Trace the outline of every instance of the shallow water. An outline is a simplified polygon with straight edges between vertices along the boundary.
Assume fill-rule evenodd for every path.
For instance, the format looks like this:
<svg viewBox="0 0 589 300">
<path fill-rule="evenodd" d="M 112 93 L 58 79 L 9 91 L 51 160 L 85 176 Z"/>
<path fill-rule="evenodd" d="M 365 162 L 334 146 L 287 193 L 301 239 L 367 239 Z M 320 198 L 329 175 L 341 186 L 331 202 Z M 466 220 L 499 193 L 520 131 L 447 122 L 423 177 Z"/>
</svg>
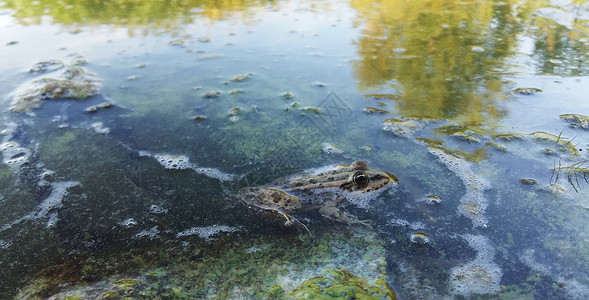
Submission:
<svg viewBox="0 0 589 300">
<path fill-rule="evenodd" d="M 437 299 L 444 297 L 579 299 L 589 298 L 589 201 L 587 175 L 589 108 L 584 88 L 589 82 L 589 5 L 578 1 L 455 1 L 241 1 L 128 2 L 124 1 L 0 1 L 0 95 L 3 163 L 0 167 L 0 293 L 3 298 L 129 297 L 143 299 L 310 297 L 341 277 L 340 268 L 351 272 L 346 285 L 377 286 L 384 279 L 401 299 Z M 369 209 L 349 205 L 345 210 L 372 223 L 371 228 L 328 221 L 313 211 L 295 214 L 312 232 L 280 226 L 250 211 L 234 197 L 240 187 L 262 185 L 291 174 L 334 164 L 349 164 L 357 158 L 397 176 L 400 184 L 371 200 Z M 310 279 L 322 281 L 315 290 L 303 288 Z"/>
</svg>

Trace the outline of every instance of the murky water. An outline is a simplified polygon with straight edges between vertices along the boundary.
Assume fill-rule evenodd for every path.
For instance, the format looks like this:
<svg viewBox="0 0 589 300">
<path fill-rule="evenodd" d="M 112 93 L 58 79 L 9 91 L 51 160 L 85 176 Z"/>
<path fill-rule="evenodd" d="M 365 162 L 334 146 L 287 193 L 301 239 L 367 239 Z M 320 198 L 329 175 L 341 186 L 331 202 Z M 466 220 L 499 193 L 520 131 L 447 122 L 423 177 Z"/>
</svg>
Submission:
<svg viewBox="0 0 589 300">
<path fill-rule="evenodd" d="M 144 299 L 350 297 L 355 293 L 381 298 L 422 299 L 456 298 L 581 299 L 589 298 L 589 196 L 588 192 L 589 108 L 585 90 L 589 82 L 589 5 L 582 1 L 239 1 L 93 1 L 0 1 L 0 102 L 3 108 L 0 180 L 0 298 L 51 299 L 133 298 Z M 313 235 L 294 227 L 284 227 L 251 211 L 235 197 L 240 187 L 262 186 L 280 177 L 333 164 L 348 164 L 357 159 L 396 175 L 400 184 L 371 200 L 369 209 L 348 205 L 345 209 L 373 226 L 347 225 L 327 220 L 315 211 L 294 213 Z"/>
</svg>

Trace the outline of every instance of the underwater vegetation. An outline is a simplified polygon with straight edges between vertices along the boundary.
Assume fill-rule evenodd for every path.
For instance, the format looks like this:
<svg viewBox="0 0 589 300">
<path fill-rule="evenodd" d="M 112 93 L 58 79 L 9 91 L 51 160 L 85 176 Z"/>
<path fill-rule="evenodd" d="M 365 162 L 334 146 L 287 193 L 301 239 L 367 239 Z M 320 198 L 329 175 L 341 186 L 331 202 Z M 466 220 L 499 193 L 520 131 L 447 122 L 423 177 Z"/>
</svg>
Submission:
<svg viewBox="0 0 589 300">
<path fill-rule="evenodd" d="M 298 299 L 384 299 L 397 300 L 396 292 L 384 280 L 380 279 L 376 280 L 374 285 L 368 284 L 367 279 L 356 276 L 345 269 L 326 270 L 324 276 L 319 276 L 308 279 L 301 283 L 297 288 L 292 291 L 290 295 Z"/>
</svg>

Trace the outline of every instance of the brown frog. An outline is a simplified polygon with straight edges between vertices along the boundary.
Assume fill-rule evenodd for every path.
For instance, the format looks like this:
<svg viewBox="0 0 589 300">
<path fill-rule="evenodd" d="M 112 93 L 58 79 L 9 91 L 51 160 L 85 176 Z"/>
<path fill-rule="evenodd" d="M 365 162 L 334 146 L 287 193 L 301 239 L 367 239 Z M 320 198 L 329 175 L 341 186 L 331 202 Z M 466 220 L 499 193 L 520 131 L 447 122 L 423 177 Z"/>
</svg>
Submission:
<svg viewBox="0 0 589 300">
<path fill-rule="evenodd" d="M 368 221 L 359 219 L 341 209 L 343 205 L 351 203 L 363 208 L 368 208 L 369 201 L 377 196 L 382 192 L 399 181 L 394 175 L 384 171 L 369 168 L 365 161 L 357 160 L 350 165 L 336 165 L 303 172 L 286 177 L 278 179 L 265 186 L 257 187 L 246 187 L 238 190 L 238 198 L 251 208 L 279 221 L 283 221 L 286 226 L 297 224 L 307 228 L 290 214 L 301 210 L 318 208 L 320 214 L 326 218 L 348 224 L 359 224 L 368 225 Z"/>
</svg>

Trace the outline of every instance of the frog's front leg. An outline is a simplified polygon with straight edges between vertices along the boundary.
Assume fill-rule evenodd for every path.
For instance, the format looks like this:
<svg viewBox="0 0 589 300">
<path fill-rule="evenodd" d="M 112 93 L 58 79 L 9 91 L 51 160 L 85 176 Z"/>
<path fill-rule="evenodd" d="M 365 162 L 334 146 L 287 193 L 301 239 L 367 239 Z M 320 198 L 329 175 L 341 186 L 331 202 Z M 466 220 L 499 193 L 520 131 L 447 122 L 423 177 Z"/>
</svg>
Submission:
<svg viewBox="0 0 589 300">
<path fill-rule="evenodd" d="M 284 226 L 291 226 L 299 222 L 293 217 L 287 212 L 293 212 L 301 208 L 300 199 L 281 190 L 270 188 L 264 188 L 248 187 L 240 190 L 238 197 L 250 208 L 260 212 L 269 218 L 284 222 Z"/>
<path fill-rule="evenodd" d="M 340 222 L 348 224 L 361 224 L 370 227 L 370 220 L 359 220 L 357 217 L 350 214 L 339 208 L 338 205 L 341 201 L 337 199 L 332 199 L 327 201 L 320 207 L 319 212 L 326 218 Z"/>
</svg>

